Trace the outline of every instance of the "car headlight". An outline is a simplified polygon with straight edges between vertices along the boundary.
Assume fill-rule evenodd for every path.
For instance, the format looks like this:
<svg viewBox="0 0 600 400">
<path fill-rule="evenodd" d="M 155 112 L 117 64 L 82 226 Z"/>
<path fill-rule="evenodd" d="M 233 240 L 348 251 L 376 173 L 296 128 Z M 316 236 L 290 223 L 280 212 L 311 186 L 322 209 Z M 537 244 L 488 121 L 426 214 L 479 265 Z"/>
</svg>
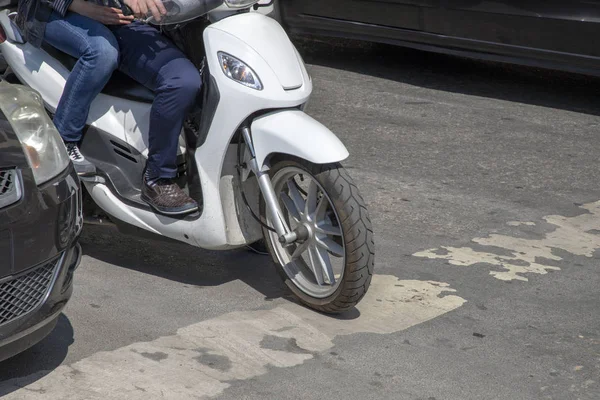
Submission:
<svg viewBox="0 0 600 400">
<path fill-rule="evenodd" d="M 250 67 L 240 60 L 224 52 L 218 52 L 218 56 L 222 70 L 227 77 L 245 86 L 258 90 L 262 90 L 263 88 L 262 84 L 259 78 L 256 74 Z"/>
<path fill-rule="evenodd" d="M 259 2 L 261 0 L 225 0 L 226 5 L 231 8 L 246 8 L 251 6 L 254 4 Z"/>
<path fill-rule="evenodd" d="M 45 110 L 43 102 L 38 93 L 21 85 L 12 85 L 5 82 L 0 82 L 0 108 L 13 128 L 22 145 L 37 184 L 40 185 L 58 175 L 68 167 L 70 161 L 62 140 L 56 128 Z"/>
</svg>

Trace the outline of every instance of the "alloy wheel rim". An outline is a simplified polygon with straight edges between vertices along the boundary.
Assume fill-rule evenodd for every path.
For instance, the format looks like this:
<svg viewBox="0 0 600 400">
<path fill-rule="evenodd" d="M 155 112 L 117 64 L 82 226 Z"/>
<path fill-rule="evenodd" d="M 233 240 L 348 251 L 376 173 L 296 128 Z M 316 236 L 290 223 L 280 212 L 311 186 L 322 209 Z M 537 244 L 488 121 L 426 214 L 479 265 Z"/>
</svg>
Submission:
<svg viewBox="0 0 600 400">
<path fill-rule="evenodd" d="M 302 169 L 294 167 L 284 167 L 276 173 L 272 180 L 274 189 L 289 225 L 293 229 L 303 227 L 304 236 L 302 240 L 293 245 L 285 247 L 278 240 L 277 234 L 273 232 L 269 233 L 277 258 L 282 266 L 289 279 L 302 291 L 312 297 L 323 298 L 330 296 L 337 290 L 343 277 L 345 262 L 345 242 L 340 220 L 330 198 L 321 185 L 314 177 Z"/>
</svg>

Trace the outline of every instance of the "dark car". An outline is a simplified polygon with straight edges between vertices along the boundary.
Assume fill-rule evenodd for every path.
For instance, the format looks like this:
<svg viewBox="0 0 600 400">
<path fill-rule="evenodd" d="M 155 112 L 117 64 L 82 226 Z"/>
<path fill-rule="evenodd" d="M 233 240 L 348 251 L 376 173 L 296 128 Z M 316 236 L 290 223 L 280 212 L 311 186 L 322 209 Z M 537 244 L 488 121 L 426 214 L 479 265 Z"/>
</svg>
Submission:
<svg viewBox="0 0 600 400">
<path fill-rule="evenodd" d="M 82 227 L 81 200 L 80 184 L 54 126 L 45 112 L 44 107 L 38 94 L 24 87 L 1 82 L 0 88 L 0 361 L 12 356 L 30 347 L 45 337 L 54 327 L 60 314 L 72 294 L 73 272 L 79 263 L 81 251 L 77 241 Z"/>
<path fill-rule="evenodd" d="M 305 33 L 336 36 L 395 44 L 421 49 L 491 60 L 502 61 L 596 75 L 600 75 L 600 48 L 596 41 L 600 33 L 600 1 L 576 0 L 501 0 L 495 1 L 461 0 L 275 0 L 276 15 L 292 33 Z"/>
</svg>

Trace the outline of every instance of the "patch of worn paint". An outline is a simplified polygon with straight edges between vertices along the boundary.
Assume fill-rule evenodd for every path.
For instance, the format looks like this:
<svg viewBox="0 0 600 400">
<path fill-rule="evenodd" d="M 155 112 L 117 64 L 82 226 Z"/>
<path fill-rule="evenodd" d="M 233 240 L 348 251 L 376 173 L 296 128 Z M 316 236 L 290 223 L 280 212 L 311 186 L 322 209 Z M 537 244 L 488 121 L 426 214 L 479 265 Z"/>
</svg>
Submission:
<svg viewBox="0 0 600 400">
<path fill-rule="evenodd" d="M 445 283 L 410 280 L 400 281 L 396 277 L 375 275 L 370 290 L 358 307 L 359 316 L 353 320 L 329 317 L 291 303 L 268 310 L 248 312 L 235 312 L 179 329 L 176 335 L 159 338 L 153 341 L 136 343 L 110 352 L 99 352 L 70 366 L 62 366 L 52 371 L 4 382 L 4 390 L 26 386 L 27 392 L 18 390 L 6 395 L 5 400 L 26 399 L 147 399 L 162 398 L 182 400 L 220 395 L 228 386 L 230 381 L 249 379 L 267 373 L 271 367 L 293 367 L 313 358 L 315 354 L 331 349 L 336 336 L 370 332 L 382 334 L 396 332 L 439 316 L 461 306 L 466 300 L 447 292 L 455 292 Z M 144 356 L 144 353 L 169 355 L 159 362 Z M 74 368 L 81 372 L 73 377 Z"/>
<path fill-rule="evenodd" d="M 535 226 L 535 223 L 533 222 L 512 221 L 511 221 L 507 222 L 507 225 L 512 226 Z"/>
<path fill-rule="evenodd" d="M 592 257 L 595 251 L 600 248 L 600 236 L 594 233 L 600 229 L 600 201 L 581 206 L 589 212 L 572 218 L 556 215 L 544 217 L 546 222 L 556 227 L 553 231 L 548 233 L 541 239 L 529 239 L 493 234 L 485 238 L 474 238 L 473 242 L 481 245 L 494 247 L 510 251 L 511 255 L 501 255 L 466 247 L 459 248 L 443 246 L 439 249 L 431 249 L 415 253 L 414 256 L 427 258 L 448 260 L 450 264 L 460 266 L 472 266 L 478 264 L 488 264 L 500 267 L 500 270 L 490 271 L 491 275 L 503 281 L 519 280 L 524 281 L 529 280 L 523 275 L 528 273 L 545 274 L 551 270 L 560 270 L 560 268 L 548 264 L 548 260 L 559 261 L 564 259 L 554 253 L 553 249 L 560 249 L 578 256 Z M 531 226 L 536 224 L 530 222 L 521 223 L 509 222 L 513 226 L 526 225 Z"/>
</svg>

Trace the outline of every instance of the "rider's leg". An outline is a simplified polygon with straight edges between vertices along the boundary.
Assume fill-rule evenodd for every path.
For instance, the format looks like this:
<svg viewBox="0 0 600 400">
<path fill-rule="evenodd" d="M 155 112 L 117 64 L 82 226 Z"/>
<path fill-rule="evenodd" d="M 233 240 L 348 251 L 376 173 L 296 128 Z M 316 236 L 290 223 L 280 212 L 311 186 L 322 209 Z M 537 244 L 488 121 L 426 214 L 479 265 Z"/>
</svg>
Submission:
<svg viewBox="0 0 600 400">
<path fill-rule="evenodd" d="M 101 91 L 118 65 L 119 50 L 117 41 L 112 33 L 107 27 L 96 21 L 69 11 L 63 19 L 58 13 L 53 13 L 46 27 L 44 39 L 50 45 L 78 59 L 68 78 L 54 117 L 54 122 L 65 143 L 78 173 L 83 174 L 95 174 L 95 167 L 82 157 L 76 144 L 81 140 L 91 103 Z"/>
<path fill-rule="evenodd" d="M 155 92 L 156 96 L 151 109 L 150 120 L 148 159 L 142 194 L 142 198 L 158 211 L 171 214 L 186 213 L 197 209 L 197 203 L 184 193 L 172 180 L 177 174 L 177 152 L 180 135 L 184 120 L 197 98 L 201 85 L 200 74 L 196 68 L 176 46 L 153 27 L 139 23 L 132 24 L 112 29 L 120 46 L 121 56 L 120 70 Z"/>
</svg>

